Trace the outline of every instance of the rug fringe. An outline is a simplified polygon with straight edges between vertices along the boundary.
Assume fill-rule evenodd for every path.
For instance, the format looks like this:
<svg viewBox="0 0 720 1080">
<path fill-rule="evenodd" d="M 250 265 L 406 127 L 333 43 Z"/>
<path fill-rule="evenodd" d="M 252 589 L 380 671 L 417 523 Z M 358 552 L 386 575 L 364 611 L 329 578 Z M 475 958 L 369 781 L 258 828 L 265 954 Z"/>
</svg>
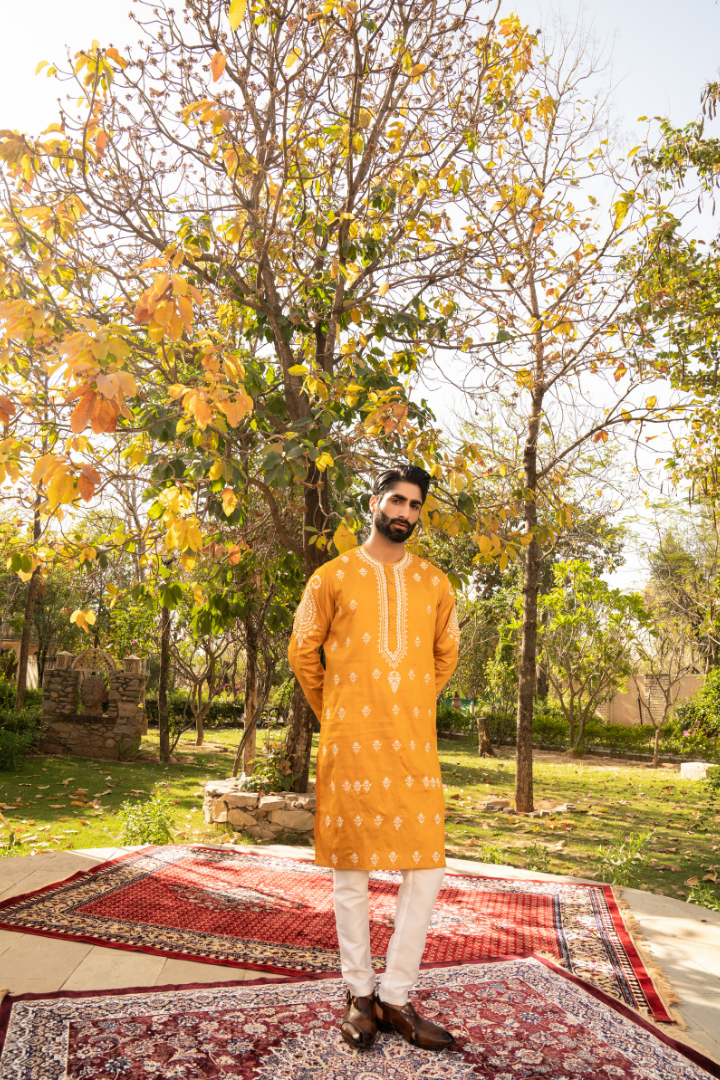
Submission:
<svg viewBox="0 0 720 1080">
<path fill-rule="evenodd" d="M 629 934 L 644 966 L 654 985 L 657 992 L 669 1014 L 677 1025 L 679 1030 L 685 1031 L 690 1029 L 678 1010 L 672 1009 L 671 1005 L 680 1003 L 682 1000 L 672 986 L 668 977 L 664 970 L 657 962 L 650 952 L 651 947 L 644 937 L 639 923 L 633 914 L 629 903 L 622 898 L 623 888 L 616 886 L 612 886 L 613 894 Z"/>
</svg>

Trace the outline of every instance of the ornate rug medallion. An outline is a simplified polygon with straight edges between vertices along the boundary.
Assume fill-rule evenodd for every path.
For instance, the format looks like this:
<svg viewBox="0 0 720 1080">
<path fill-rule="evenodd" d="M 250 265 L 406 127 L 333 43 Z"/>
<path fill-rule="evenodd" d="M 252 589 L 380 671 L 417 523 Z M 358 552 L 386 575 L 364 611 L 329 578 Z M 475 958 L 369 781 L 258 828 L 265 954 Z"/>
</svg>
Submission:
<svg viewBox="0 0 720 1080">
<path fill-rule="evenodd" d="M 641 1080 L 697 1080 L 720 1075 L 720 1068 L 698 1053 L 682 1046 L 601 992 L 589 988 L 548 961 L 534 958 L 424 970 L 412 999 L 423 1014 L 448 1028 L 457 1039 L 454 1048 L 439 1054 L 413 1048 L 396 1035 L 380 1035 L 373 1049 L 358 1055 L 341 1040 L 337 1026 L 344 1009 L 344 988 L 338 979 L 139 990 L 105 993 L 30 995 L 7 999 L 0 1011 L 0 1036 L 6 1035 L 0 1063 L 0 1080 L 262 1080 L 445 1080 L 541 1080 Z"/>
<path fill-rule="evenodd" d="M 0 903 L 0 928 L 84 941 L 108 946 L 287 974 L 318 975 L 340 969 L 332 899 L 332 871 L 304 861 L 181 845 L 147 849 L 116 859 L 55 885 Z M 610 888 L 531 880 L 523 881 L 483 878 L 448 873 L 436 905 L 424 956 L 424 963 L 458 964 L 506 956 L 543 955 L 632 1007 L 649 1010 L 656 1019 L 671 1021 L 626 931 Z M 382 969 L 391 932 L 400 874 L 377 870 L 370 878 L 371 939 L 374 965 Z"/>
</svg>

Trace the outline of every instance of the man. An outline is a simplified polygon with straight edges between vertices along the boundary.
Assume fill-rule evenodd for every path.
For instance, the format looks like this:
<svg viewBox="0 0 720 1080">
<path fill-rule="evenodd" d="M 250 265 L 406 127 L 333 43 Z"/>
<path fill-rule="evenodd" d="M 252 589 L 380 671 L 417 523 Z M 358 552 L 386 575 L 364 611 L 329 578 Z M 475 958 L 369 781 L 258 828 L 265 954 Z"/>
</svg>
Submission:
<svg viewBox="0 0 720 1080">
<path fill-rule="evenodd" d="M 347 1006 L 341 1026 L 342 1037 L 357 1049 L 371 1047 L 378 1030 L 398 1032 L 416 1046 L 440 1050 L 454 1042 L 449 1032 L 417 1015 L 407 996 L 416 981 L 432 912 L 444 875 L 444 798 L 436 745 L 436 698 L 456 667 L 459 631 L 452 589 L 443 571 L 406 550 L 428 491 L 430 476 L 420 468 L 404 464 L 377 477 L 370 502 L 373 529 L 367 543 L 323 565 L 309 580 L 295 618 L 289 653 L 290 663 L 321 726 L 317 759 L 316 864 L 333 867 L 335 911 L 343 975 L 348 987 Z M 368 888 L 369 872 L 374 869 L 400 870 L 402 878 L 381 986 L 377 993 L 371 959 Z M 318 654 L 323 646 L 325 669 Z"/>
</svg>

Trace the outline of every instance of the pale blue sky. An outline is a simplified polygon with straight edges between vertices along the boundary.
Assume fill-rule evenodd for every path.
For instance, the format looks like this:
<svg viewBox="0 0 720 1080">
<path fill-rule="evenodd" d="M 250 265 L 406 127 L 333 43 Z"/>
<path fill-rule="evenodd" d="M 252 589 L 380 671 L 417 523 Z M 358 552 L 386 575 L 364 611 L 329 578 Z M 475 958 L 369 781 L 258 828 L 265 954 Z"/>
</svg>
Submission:
<svg viewBox="0 0 720 1080">
<path fill-rule="evenodd" d="M 713 0 L 605 0 L 601 4 L 581 5 L 570 2 L 555 4 L 545 0 L 522 0 L 504 5 L 505 15 L 515 9 L 533 28 L 550 24 L 556 12 L 570 23 L 581 13 L 586 26 L 591 24 L 598 40 L 612 46 L 616 113 L 631 130 L 639 115 L 669 114 L 674 123 L 685 123 L 698 113 L 701 86 L 714 77 L 720 63 L 720 6 Z M 130 0 L 18 0 L 4 5 L 0 43 L 0 126 L 27 130 L 40 129 L 55 118 L 54 100 L 57 92 L 51 80 L 33 74 L 39 60 L 63 59 L 65 43 L 75 51 L 97 38 L 102 44 L 126 45 L 137 40 L 138 32 L 128 18 Z"/>
</svg>

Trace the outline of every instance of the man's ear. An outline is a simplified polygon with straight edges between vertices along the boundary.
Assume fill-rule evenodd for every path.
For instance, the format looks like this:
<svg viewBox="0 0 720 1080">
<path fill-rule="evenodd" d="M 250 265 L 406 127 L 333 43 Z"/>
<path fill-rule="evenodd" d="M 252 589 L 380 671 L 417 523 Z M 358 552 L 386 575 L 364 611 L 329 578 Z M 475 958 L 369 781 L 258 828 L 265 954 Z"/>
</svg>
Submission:
<svg viewBox="0 0 720 1080">
<path fill-rule="evenodd" d="M 373 494 L 370 498 L 369 503 L 369 507 L 371 514 L 374 514 L 377 504 L 377 497 Z"/>
</svg>

